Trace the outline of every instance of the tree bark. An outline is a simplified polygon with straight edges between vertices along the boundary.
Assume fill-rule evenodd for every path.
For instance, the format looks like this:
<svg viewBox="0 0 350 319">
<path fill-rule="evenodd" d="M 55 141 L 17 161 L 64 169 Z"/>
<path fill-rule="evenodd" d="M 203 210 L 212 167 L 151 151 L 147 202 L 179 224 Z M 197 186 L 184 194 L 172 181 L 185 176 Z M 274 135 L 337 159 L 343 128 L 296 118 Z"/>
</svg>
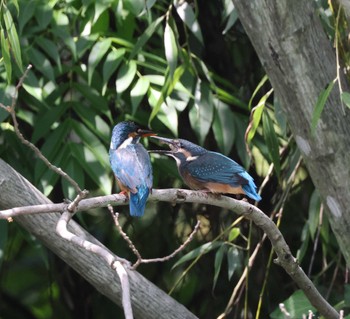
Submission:
<svg viewBox="0 0 350 319">
<path fill-rule="evenodd" d="M 110 268 L 103 259 L 92 253 L 78 246 L 71 243 L 57 235 L 55 230 L 57 222 L 59 218 L 60 214 L 37 214 L 31 215 L 18 216 L 14 220 L 38 238 L 47 247 L 74 269 L 100 292 L 121 307 L 122 293 L 119 278 L 116 272 Z M 169 318 L 176 319 L 181 318 L 185 319 L 198 318 L 182 305 L 161 290 L 137 272 L 129 270 L 128 273 L 130 284 L 132 306 L 134 314 L 136 318 Z M 0 159 L 0 209 L 6 209 L 14 207 L 51 203 L 51 201 L 46 197 L 29 182 L 14 170 L 10 166 Z M 97 240 L 78 225 L 74 221 L 70 221 L 69 225 L 70 231 L 89 241 L 102 246 Z"/>
<path fill-rule="evenodd" d="M 312 1 L 296 0 L 292 1 L 282 0 L 233 0 L 240 19 L 268 75 L 277 96 L 286 114 L 287 119 L 315 186 L 319 191 L 327 209 L 330 222 L 332 228 L 348 266 L 350 266 L 350 123 L 350 111 L 341 105 L 340 95 L 337 82 L 328 99 L 314 134 L 311 134 L 310 125 L 313 111 L 320 93 L 332 81 L 336 78 L 337 64 L 334 50 L 329 39 L 322 28 Z M 348 91 L 348 85 L 342 77 L 341 82 L 344 91 Z"/>
</svg>

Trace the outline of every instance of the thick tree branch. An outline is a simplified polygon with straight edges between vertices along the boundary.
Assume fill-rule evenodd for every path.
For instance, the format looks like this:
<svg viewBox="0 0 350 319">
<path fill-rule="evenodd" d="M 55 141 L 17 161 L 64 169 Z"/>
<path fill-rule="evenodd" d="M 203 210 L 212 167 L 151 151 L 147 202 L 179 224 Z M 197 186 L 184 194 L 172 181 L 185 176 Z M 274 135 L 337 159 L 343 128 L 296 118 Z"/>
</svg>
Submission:
<svg viewBox="0 0 350 319">
<path fill-rule="evenodd" d="M 286 271 L 303 291 L 310 301 L 319 311 L 323 315 L 327 318 L 338 319 L 339 315 L 320 294 L 301 268 L 296 260 L 291 253 L 289 248 L 279 230 L 271 219 L 258 208 L 244 201 L 240 201 L 224 196 L 217 196 L 209 193 L 178 189 L 165 189 L 163 190 L 153 190 L 152 194 L 149 198 L 150 201 L 164 201 L 174 203 L 182 203 L 186 202 L 197 203 L 212 205 L 228 209 L 253 221 L 257 226 L 261 228 L 268 237 L 277 255 L 276 263 L 283 267 Z M 76 209 L 78 211 L 98 207 L 104 207 L 109 204 L 114 205 L 124 205 L 128 202 L 124 195 L 111 195 L 91 198 L 80 201 Z M 42 218 L 42 214 L 31 215 L 17 216 L 14 220 L 21 222 L 22 219 L 38 217 Z M 6 164 L 0 160 L 0 176 L 2 176 L 2 168 L 6 167 Z M 59 207 L 64 209 L 66 204 L 56 204 L 56 209 Z M 49 208 L 55 211 L 55 204 L 50 204 Z M 5 201 L 0 194 L 0 204 Z M 4 183 L 0 177 L 0 187 Z M 41 213 L 43 208 L 37 206 Z M 133 272 L 129 272 L 129 276 L 132 276 Z M 13 187 L 19 187 L 16 183 Z M 15 210 L 19 212 L 20 208 Z M 45 214 L 46 217 L 51 214 Z M 4 205 L 8 207 L 12 205 Z M 18 204 L 23 205 L 23 203 Z"/>
</svg>

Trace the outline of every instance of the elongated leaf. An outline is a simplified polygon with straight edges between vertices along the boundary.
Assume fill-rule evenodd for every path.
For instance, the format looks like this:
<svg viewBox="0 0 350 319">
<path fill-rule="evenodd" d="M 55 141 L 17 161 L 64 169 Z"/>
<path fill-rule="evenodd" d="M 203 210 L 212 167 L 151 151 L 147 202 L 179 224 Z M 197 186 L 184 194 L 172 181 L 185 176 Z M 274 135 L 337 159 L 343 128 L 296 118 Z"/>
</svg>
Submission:
<svg viewBox="0 0 350 319">
<path fill-rule="evenodd" d="M 82 166 L 74 157 L 70 157 L 67 164 L 65 166 L 65 172 L 72 178 L 76 181 L 81 189 L 85 189 L 85 180 L 83 171 Z M 62 179 L 62 185 L 63 191 L 65 198 L 72 199 L 77 195 L 73 186 L 64 179 Z"/>
<path fill-rule="evenodd" d="M 33 16 L 34 15 L 37 4 L 35 1 L 26 1 L 24 5 L 23 3 L 21 6 L 21 10 L 19 12 L 18 22 L 19 34 L 23 34 L 22 33 L 24 27 L 27 23 Z"/>
<path fill-rule="evenodd" d="M 77 89 L 91 105 L 98 113 L 103 113 L 109 116 L 110 118 L 110 113 L 108 107 L 106 99 L 100 96 L 99 92 L 95 89 L 94 89 L 83 83 L 73 83 L 73 87 Z"/>
<path fill-rule="evenodd" d="M 108 50 L 110 48 L 111 44 L 111 39 L 107 38 L 97 42 L 93 47 L 89 56 L 88 61 L 88 84 L 91 85 L 91 81 L 93 73 L 96 67 Z"/>
<path fill-rule="evenodd" d="M 266 111 L 263 114 L 263 126 L 264 138 L 267 146 L 268 146 L 270 158 L 271 160 L 274 164 L 274 168 L 278 176 L 280 175 L 280 164 L 279 149 L 279 145 L 277 136 L 272 121 Z"/>
<path fill-rule="evenodd" d="M 166 59 L 169 65 L 169 74 L 171 77 L 174 73 L 177 65 L 178 55 L 178 51 L 177 44 L 175 38 L 174 32 L 171 27 L 167 21 L 164 32 L 164 43 L 165 53 Z"/>
<path fill-rule="evenodd" d="M 135 114 L 140 103 L 144 97 L 147 92 L 150 85 L 149 80 L 146 78 L 141 76 L 131 91 L 130 95 L 131 99 L 132 108 L 132 112 L 133 116 Z"/>
<path fill-rule="evenodd" d="M 234 273 L 241 265 L 241 261 L 239 251 L 236 247 L 232 246 L 228 249 L 227 255 L 228 267 L 228 279 L 230 280 L 232 277 Z"/>
<path fill-rule="evenodd" d="M 252 106 L 252 102 L 254 98 L 261 88 L 266 82 L 268 79 L 267 75 L 265 75 L 261 80 L 255 89 L 249 101 L 248 107 L 249 107 L 250 110 Z M 261 100 L 260 100 L 257 106 L 261 104 Z M 271 94 L 270 92 L 269 96 Z M 266 102 L 266 99 L 265 100 Z"/>
<path fill-rule="evenodd" d="M 228 154 L 231 151 L 235 137 L 235 132 L 233 114 L 232 110 L 230 109 L 228 105 L 218 100 L 214 99 L 215 107 L 216 112 L 214 117 L 213 128 L 216 140 L 221 150 L 224 154 Z"/>
<path fill-rule="evenodd" d="M 16 28 L 10 12 L 4 4 L 3 6 L 3 17 L 5 22 L 6 30 L 8 35 L 8 39 L 11 45 L 12 51 L 16 62 L 20 70 L 24 69 L 23 68 L 22 64 L 21 51 L 19 40 Z"/>
<path fill-rule="evenodd" d="M 228 242 L 233 242 L 240 234 L 240 229 L 237 227 L 233 227 L 230 232 L 229 235 L 228 240 L 230 241 Z"/>
<path fill-rule="evenodd" d="M 349 109 L 350 107 L 350 93 L 346 92 L 344 92 L 341 94 L 341 98 L 342 100 Z"/>
<path fill-rule="evenodd" d="M 5 37 L 4 31 L 2 28 L 0 31 L 1 35 L 0 39 L 1 43 L 1 49 L 4 63 L 6 71 L 7 83 L 9 84 L 11 83 L 12 75 L 12 67 L 8 40 Z"/>
<path fill-rule="evenodd" d="M 214 290 L 216 285 L 219 274 L 221 269 L 223 258 L 227 250 L 227 248 L 225 244 L 222 244 L 218 250 L 217 251 L 215 256 L 214 267 L 214 273 L 213 286 L 212 290 Z"/>
<path fill-rule="evenodd" d="M 321 204 L 321 200 L 319 195 L 317 191 L 315 189 L 310 199 L 309 208 L 309 212 L 308 223 L 311 237 L 314 241 L 318 225 L 319 225 L 319 217 Z"/>
<path fill-rule="evenodd" d="M 189 117 L 191 125 L 195 132 L 201 144 L 203 144 L 206 137 L 212 125 L 213 118 L 214 114 L 214 110 L 213 97 L 209 85 L 199 79 L 196 86 L 195 93 L 195 105 L 191 109 L 189 113 Z"/>
<path fill-rule="evenodd" d="M 174 268 L 190 260 L 192 260 L 211 251 L 211 250 L 215 249 L 220 246 L 222 246 L 223 242 L 216 241 L 214 242 L 210 242 L 206 243 L 199 247 L 193 250 L 182 257 L 178 260 L 172 268 Z"/>
<path fill-rule="evenodd" d="M 248 134 L 246 135 L 247 143 L 251 143 L 252 140 L 260 123 L 263 111 L 265 107 L 266 103 L 267 100 L 273 91 L 273 89 L 272 89 L 266 93 L 259 101 L 259 102 L 256 107 L 253 108 L 253 113 L 251 122 L 249 128 L 250 128 Z M 257 88 L 253 94 L 253 96 L 257 92 Z M 252 99 L 254 97 L 252 97 L 249 103 L 250 106 Z M 263 82 L 262 80 L 261 83 Z"/>
<path fill-rule="evenodd" d="M 102 94 L 104 95 L 106 91 L 108 83 L 109 80 L 111 76 L 115 71 L 118 67 L 122 61 L 125 54 L 125 49 L 115 49 L 113 48 L 112 50 L 107 56 L 103 66 L 103 85 Z"/>
<path fill-rule="evenodd" d="M 120 94 L 126 90 L 130 85 L 134 78 L 137 70 L 137 66 L 135 61 L 133 60 L 132 60 L 127 63 L 123 64 L 118 73 L 118 77 L 116 81 L 116 90 L 118 94 Z"/>
<path fill-rule="evenodd" d="M 203 38 L 198 21 L 197 20 L 192 8 L 188 2 L 184 1 L 176 1 L 175 3 L 175 7 L 178 14 L 181 19 L 191 31 L 203 46 Z"/>
<path fill-rule="evenodd" d="M 312 117 L 311 126 L 311 133 L 314 134 L 317 124 L 320 118 L 326 102 L 333 88 L 336 81 L 336 79 L 335 79 L 329 83 L 326 88 L 326 89 L 321 92 L 316 103 L 313 113 Z"/>
<path fill-rule="evenodd" d="M 54 60 L 58 68 L 59 72 L 63 71 L 62 70 L 61 62 L 59 52 L 57 45 L 57 44 L 50 40 L 42 37 L 38 37 L 37 36 L 36 41 L 42 50 L 53 60 Z"/>
<path fill-rule="evenodd" d="M 38 50 L 31 46 L 28 52 L 28 53 L 30 60 L 36 69 L 37 69 L 48 79 L 53 82 L 55 82 L 55 77 L 52 65 L 50 61 L 46 58 L 44 54 L 43 54 Z"/>
<path fill-rule="evenodd" d="M 150 24 L 136 43 L 131 53 L 129 58 L 130 60 L 134 58 L 139 52 L 140 50 L 143 46 L 151 37 L 158 28 L 161 22 L 164 20 L 165 16 L 161 16 Z"/>
</svg>

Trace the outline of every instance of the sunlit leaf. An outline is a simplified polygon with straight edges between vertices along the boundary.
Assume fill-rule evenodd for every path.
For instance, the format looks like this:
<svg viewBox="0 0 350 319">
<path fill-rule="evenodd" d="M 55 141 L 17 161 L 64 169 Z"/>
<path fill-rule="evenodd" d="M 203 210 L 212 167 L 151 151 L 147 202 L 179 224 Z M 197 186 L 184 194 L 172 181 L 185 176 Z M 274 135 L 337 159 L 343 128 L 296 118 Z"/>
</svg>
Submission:
<svg viewBox="0 0 350 319">
<path fill-rule="evenodd" d="M 326 88 L 327 89 L 322 90 L 319 96 L 314 109 L 313 112 L 311 123 L 311 132 L 313 135 L 316 129 L 317 125 L 317 124 L 321 116 L 321 114 L 323 110 L 327 100 L 337 80 L 335 79 L 329 83 Z"/>
<path fill-rule="evenodd" d="M 181 19 L 191 31 L 201 44 L 203 44 L 203 37 L 201 32 L 200 27 L 195 15 L 191 6 L 188 2 L 184 1 L 180 1 L 179 0 L 175 1 L 175 7 L 178 14 Z"/>
<path fill-rule="evenodd" d="M 287 299 L 282 302 L 290 315 L 290 318 L 303 318 L 303 316 L 308 316 L 310 310 L 311 311 L 315 314 L 316 310 L 312 305 L 302 290 L 297 290 Z M 277 307 L 269 316 L 273 319 L 281 319 L 285 318 L 285 314 L 281 311 L 279 307 Z"/>
<path fill-rule="evenodd" d="M 35 18 L 37 21 L 40 28 L 43 29 L 47 28 L 47 27 L 52 20 L 52 17 L 53 13 L 52 9 L 48 3 L 43 2 L 38 5 L 37 6 L 35 12 Z"/>
<path fill-rule="evenodd" d="M 268 113 L 264 112 L 262 117 L 264 138 L 267 146 L 269 150 L 269 154 L 270 158 L 274 165 L 274 168 L 278 176 L 280 175 L 280 164 L 279 145 L 277 136 L 274 127 L 272 120 L 270 118 Z"/>
<path fill-rule="evenodd" d="M 227 248 L 225 244 L 222 244 L 217 251 L 215 255 L 214 268 L 214 273 L 213 286 L 213 290 L 214 290 L 216 285 L 219 274 L 221 269 L 223 258 L 227 250 Z"/>
<path fill-rule="evenodd" d="M 88 82 L 90 86 L 93 73 L 96 67 L 108 50 L 110 48 L 111 44 L 111 39 L 107 38 L 97 42 L 93 47 L 89 56 L 88 61 Z"/>
<path fill-rule="evenodd" d="M 177 65 L 178 55 L 178 51 L 177 44 L 175 38 L 174 32 L 171 27 L 167 20 L 164 31 L 164 42 L 165 54 L 167 61 L 169 65 L 169 74 L 171 77 L 174 73 Z"/>
<path fill-rule="evenodd" d="M 214 242 L 210 242 L 206 243 L 201 246 L 196 248 L 188 253 L 182 257 L 174 264 L 173 268 L 175 268 L 180 265 L 190 260 L 192 260 L 211 251 L 211 250 L 215 249 L 220 246 L 222 246 L 223 242 L 216 241 Z"/>
<path fill-rule="evenodd" d="M 350 107 L 350 93 L 348 92 L 342 92 L 341 97 L 342 100 L 349 109 Z"/>
<path fill-rule="evenodd" d="M 258 104 L 253 108 L 252 113 L 251 121 L 249 126 L 249 130 L 247 136 L 247 143 L 250 144 L 252 140 L 255 135 L 256 131 L 259 126 L 262 116 L 267 100 L 273 91 L 273 89 L 272 89 L 266 93 L 260 100 Z M 253 96 L 257 92 L 257 88 L 253 94 Z M 254 97 L 252 97 L 249 103 L 250 106 L 252 99 Z M 261 80 L 260 84 L 263 82 Z"/>
<path fill-rule="evenodd" d="M 103 66 L 103 86 L 102 93 L 103 95 L 106 91 L 108 82 L 111 76 L 118 67 L 122 61 L 125 54 L 125 49 L 115 49 L 113 48 L 112 50 L 107 56 Z"/>
<path fill-rule="evenodd" d="M 123 64 L 118 73 L 118 76 L 116 82 L 116 90 L 118 94 L 120 94 L 126 90 L 130 85 L 134 78 L 137 70 L 137 66 L 135 61 L 133 60 L 132 60 L 128 62 L 124 64 Z"/>
<path fill-rule="evenodd" d="M 4 30 L 2 28 L 0 31 L 1 35 L 0 39 L 1 43 L 1 49 L 3 58 L 4 66 L 5 64 L 7 83 L 9 84 L 11 83 L 12 75 L 12 67 L 10 54 L 9 45 L 8 39 L 5 38 Z"/>
<path fill-rule="evenodd" d="M 147 92 L 150 85 L 149 81 L 146 77 L 141 76 L 140 77 L 131 91 L 130 95 L 131 99 L 132 109 L 132 114 L 135 114 L 140 103 L 144 97 Z"/>
<path fill-rule="evenodd" d="M 65 171 L 70 177 L 74 179 L 74 181 L 78 184 L 81 189 L 85 189 L 85 180 L 83 171 L 81 163 L 78 162 L 74 157 L 70 157 L 69 161 L 68 162 L 65 166 Z M 67 180 L 63 179 L 62 180 L 62 187 L 65 198 L 72 199 L 77 195 L 75 189 Z"/>
<path fill-rule="evenodd" d="M 139 53 L 140 50 L 143 46 L 151 37 L 158 28 L 160 24 L 164 19 L 166 17 L 162 16 L 152 22 L 146 29 L 136 43 L 131 53 L 129 58 L 130 60 L 134 58 L 137 53 Z"/>
<path fill-rule="evenodd" d="M 233 227 L 230 231 L 229 236 L 228 238 L 229 242 L 233 242 L 240 234 L 240 229 L 237 227 Z"/>
<path fill-rule="evenodd" d="M 16 28 L 10 12 L 4 4 L 3 7 L 3 16 L 5 23 L 7 33 L 9 42 L 10 42 L 12 51 L 16 62 L 21 71 L 23 68 L 22 64 L 21 51 L 20 45 Z"/>
</svg>

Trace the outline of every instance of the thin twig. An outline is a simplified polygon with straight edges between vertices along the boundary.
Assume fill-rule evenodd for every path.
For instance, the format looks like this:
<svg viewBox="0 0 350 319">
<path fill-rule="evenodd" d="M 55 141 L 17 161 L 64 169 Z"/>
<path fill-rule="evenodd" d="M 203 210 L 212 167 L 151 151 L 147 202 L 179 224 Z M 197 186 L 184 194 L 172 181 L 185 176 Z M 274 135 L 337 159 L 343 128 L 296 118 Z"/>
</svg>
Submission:
<svg viewBox="0 0 350 319">
<path fill-rule="evenodd" d="M 198 230 L 200 225 L 200 221 L 198 220 L 193 230 L 185 242 L 174 251 L 174 252 L 167 256 L 159 258 L 147 259 L 143 259 L 141 255 L 126 233 L 123 230 L 119 222 L 119 213 L 115 213 L 112 206 L 110 205 L 107 206 L 113 218 L 116 226 L 119 232 L 125 241 L 128 243 L 129 247 L 137 257 L 137 261 L 135 263 L 131 268 L 135 270 L 141 263 L 147 263 L 164 262 L 169 260 L 172 258 L 181 251 L 185 249 L 185 248 L 193 239 Z"/>
</svg>

